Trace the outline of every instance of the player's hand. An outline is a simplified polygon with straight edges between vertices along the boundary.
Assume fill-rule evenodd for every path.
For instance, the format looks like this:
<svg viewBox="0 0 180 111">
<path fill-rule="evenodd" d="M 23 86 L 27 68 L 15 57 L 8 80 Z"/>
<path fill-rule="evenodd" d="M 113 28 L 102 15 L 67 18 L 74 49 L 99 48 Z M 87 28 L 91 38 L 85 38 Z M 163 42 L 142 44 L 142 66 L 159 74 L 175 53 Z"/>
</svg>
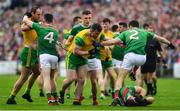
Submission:
<svg viewBox="0 0 180 111">
<path fill-rule="evenodd" d="M 105 61 L 109 61 L 109 57 L 106 57 Z"/>
<path fill-rule="evenodd" d="M 28 18 L 33 16 L 32 15 L 30 12 L 26 12 L 24 15 L 28 16 Z"/>
<path fill-rule="evenodd" d="M 175 47 L 171 42 L 168 46 L 168 48 L 173 49 L 175 49 Z"/>
<path fill-rule="evenodd" d="M 91 44 L 95 47 L 100 47 L 102 45 L 98 42 L 95 41 Z"/>
</svg>

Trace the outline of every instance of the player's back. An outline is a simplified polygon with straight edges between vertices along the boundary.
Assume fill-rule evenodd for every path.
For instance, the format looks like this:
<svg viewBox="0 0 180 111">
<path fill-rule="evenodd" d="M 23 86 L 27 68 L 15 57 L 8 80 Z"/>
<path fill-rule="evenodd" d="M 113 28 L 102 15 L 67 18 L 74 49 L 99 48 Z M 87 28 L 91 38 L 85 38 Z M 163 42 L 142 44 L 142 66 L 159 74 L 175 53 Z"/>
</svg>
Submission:
<svg viewBox="0 0 180 111">
<path fill-rule="evenodd" d="M 125 52 L 125 53 L 132 52 L 139 54 L 145 55 L 143 54 L 145 54 L 145 50 L 144 49 L 146 45 L 147 40 L 148 38 L 152 39 L 154 35 L 154 33 L 149 32 L 145 30 L 137 28 L 133 28 L 131 29 L 130 29 L 122 33 L 120 37 L 122 41 L 124 41 L 126 45 Z"/>
<path fill-rule="evenodd" d="M 41 28 L 39 32 L 38 30 L 38 44 L 39 54 L 43 54 L 45 53 L 53 55 L 57 55 L 56 44 L 56 43 L 58 39 L 58 31 L 54 29 L 51 27 L 46 28 L 42 27 Z"/>
</svg>

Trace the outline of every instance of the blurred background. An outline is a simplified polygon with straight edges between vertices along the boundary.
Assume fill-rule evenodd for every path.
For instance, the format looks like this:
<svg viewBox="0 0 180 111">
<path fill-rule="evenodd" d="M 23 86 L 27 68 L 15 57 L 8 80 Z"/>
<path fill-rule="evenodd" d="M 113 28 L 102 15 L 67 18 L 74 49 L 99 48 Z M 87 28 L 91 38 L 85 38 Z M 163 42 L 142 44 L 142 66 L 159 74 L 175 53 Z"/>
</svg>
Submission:
<svg viewBox="0 0 180 111">
<path fill-rule="evenodd" d="M 162 46 L 164 50 L 164 54 L 166 58 L 168 66 L 165 70 L 161 65 L 158 65 L 157 74 L 162 77 L 174 77 L 174 73 L 179 73 L 178 77 L 180 77 L 180 32 L 180 0 L 0 0 L 0 74 L 11 73 L 15 73 L 19 74 L 19 56 L 23 43 L 23 39 L 22 34 L 20 30 L 20 26 L 23 15 L 26 11 L 30 10 L 32 6 L 36 5 L 41 6 L 44 12 L 49 12 L 53 14 L 55 18 L 55 24 L 59 31 L 59 40 L 62 41 L 66 32 L 72 28 L 72 20 L 74 16 L 80 16 L 83 9 L 87 9 L 91 10 L 93 14 L 93 21 L 99 22 L 105 17 L 111 18 L 112 25 L 122 21 L 124 22 L 128 22 L 131 20 L 136 19 L 142 24 L 149 22 L 152 23 L 156 33 L 166 38 L 172 42 L 177 48 L 174 50 L 167 49 L 163 44 Z M 60 54 L 62 58 L 62 62 L 65 52 L 62 50 L 60 50 Z M 7 72 L 11 70 L 15 70 L 12 72 Z M 12 68 L 13 64 L 16 65 Z"/>
</svg>

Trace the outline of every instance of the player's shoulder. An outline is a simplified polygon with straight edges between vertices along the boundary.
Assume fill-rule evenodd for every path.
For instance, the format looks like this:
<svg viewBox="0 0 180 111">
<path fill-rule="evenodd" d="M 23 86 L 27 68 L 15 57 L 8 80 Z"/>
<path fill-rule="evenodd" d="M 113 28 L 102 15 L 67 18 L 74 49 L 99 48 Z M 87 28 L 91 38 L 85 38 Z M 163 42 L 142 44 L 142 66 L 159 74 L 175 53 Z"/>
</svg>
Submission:
<svg viewBox="0 0 180 111">
<path fill-rule="evenodd" d="M 76 35 L 79 36 L 87 36 L 89 33 L 89 29 L 85 29 L 81 31 Z"/>
<path fill-rule="evenodd" d="M 75 25 L 72 27 L 72 30 L 77 29 L 82 26 L 81 25 L 80 23 Z"/>
<path fill-rule="evenodd" d="M 108 31 L 108 33 L 113 35 L 115 34 L 111 31 Z"/>
</svg>

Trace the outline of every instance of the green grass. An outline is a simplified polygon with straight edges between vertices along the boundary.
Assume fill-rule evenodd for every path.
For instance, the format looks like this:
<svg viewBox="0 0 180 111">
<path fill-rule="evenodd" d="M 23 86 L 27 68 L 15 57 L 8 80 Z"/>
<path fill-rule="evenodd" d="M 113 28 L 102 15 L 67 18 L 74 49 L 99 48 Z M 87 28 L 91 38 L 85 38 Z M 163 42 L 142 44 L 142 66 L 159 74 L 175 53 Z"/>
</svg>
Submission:
<svg viewBox="0 0 180 111">
<path fill-rule="evenodd" d="M 90 94 L 91 87 L 89 81 L 85 87 L 84 92 L 84 96 L 87 98 L 82 102 L 82 106 L 72 106 L 73 96 L 74 87 L 71 87 L 71 99 L 67 100 L 66 98 L 65 104 L 61 104 L 57 106 L 48 106 L 47 103 L 47 99 L 45 98 L 39 97 L 39 91 L 38 93 L 37 83 L 35 83 L 31 92 L 32 97 L 34 101 L 33 103 L 29 103 L 25 100 L 21 98 L 22 95 L 25 90 L 26 84 L 24 85 L 16 97 L 17 105 L 8 105 L 7 106 L 6 101 L 11 92 L 13 85 L 17 79 L 18 77 L 19 76 L 11 75 L 4 75 L 0 76 L 0 110 L 180 110 L 180 91 L 179 80 L 175 79 L 159 79 L 158 82 L 158 93 L 156 97 L 154 98 L 156 99 L 155 103 L 149 106 L 145 107 L 124 107 L 126 106 L 110 107 L 109 105 L 112 101 L 111 97 L 108 97 L 104 100 L 99 100 L 100 104 L 99 106 L 92 106 L 92 100 L 88 98 Z M 60 88 L 63 78 L 59 78 L 58 83 L 57 81 L 58 87 L 58 92 Z M 128 80 L 125 82 L 128 84 L 134 83 Z"/>
</svg>

